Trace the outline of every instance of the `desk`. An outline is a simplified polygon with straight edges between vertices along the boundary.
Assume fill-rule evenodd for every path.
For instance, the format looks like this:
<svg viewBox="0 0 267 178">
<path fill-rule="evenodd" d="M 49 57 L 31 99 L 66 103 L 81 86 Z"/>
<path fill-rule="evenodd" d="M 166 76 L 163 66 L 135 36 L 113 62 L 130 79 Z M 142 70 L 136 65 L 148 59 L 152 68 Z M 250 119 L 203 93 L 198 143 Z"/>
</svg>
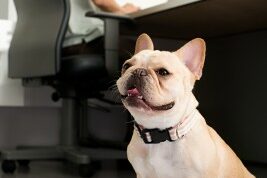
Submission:
<svg viewBox="0 0 267 178">
<path fill-rule="evenodd" d="M 136 28 L 130 28 L 124 25 L 121 29 L 123 34 L 137 35 L 144 32 L 149 34 L 153 37 L 154 36 L 168 38 L 185 39 L 187 40 L 195 37 L 212 38 L 241 33 L 267 29 L 267 0 L 214 0 L 192 1 L 189 4 L 184 1 L 180 4 L 181 0 L 169 0 L 169 2 L 164 5 L 157 6 L 131 14 L 130 15 L 136 22 Z"/>
</svg>

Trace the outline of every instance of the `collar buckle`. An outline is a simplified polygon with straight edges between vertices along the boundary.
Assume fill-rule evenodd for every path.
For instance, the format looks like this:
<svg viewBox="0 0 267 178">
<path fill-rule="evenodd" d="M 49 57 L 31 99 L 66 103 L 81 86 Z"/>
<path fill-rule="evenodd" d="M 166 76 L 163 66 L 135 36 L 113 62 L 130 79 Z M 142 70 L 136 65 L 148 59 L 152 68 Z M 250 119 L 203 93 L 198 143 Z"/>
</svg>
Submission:
<svg viewBox="0 0 267 178">
<path fill-rule="evenodd" d="M 160 130 L 158 129 L 152 129 L 149 131 L 152 141 L 152 143 L 156 143 L 155 144 L 163 142 L 167 140 L 170 141 L 172 141 L 169 134 L 169 129 Z"/>
<path fill-rule="evenodd" d="M 172 140 L 170 135 L 169 130 L 172 128 L 169 128 L 162 130 L 155 128 L 157 129 L 141 129 L 138 124 L 135 124 L 141 137 L 146 144 L 155 144 L 163 142 L 168 140 L 169 141 L 175 141 L 173 140 Z"/>
</svg>

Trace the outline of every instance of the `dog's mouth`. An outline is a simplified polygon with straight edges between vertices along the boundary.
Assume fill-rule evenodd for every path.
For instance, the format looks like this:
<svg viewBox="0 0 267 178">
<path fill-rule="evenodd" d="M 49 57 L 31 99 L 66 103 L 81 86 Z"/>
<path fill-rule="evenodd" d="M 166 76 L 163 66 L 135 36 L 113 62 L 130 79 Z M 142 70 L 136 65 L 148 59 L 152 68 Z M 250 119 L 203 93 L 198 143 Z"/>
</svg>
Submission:
<svg viewBox="0 0 267 178">
<path fill-rule="evenodd" d="M 171 109 L 175 104 L 175 102 L 174 101 L 167 104 L 166 104 L 159 106 L 154 106 L 147 102 L 146 100 L 136 87 L 131 87 L 127 90 L 127 94 L 125 95 L 121 95 L 122 99 L 127 102 L 128 105 L 134 107 L 142 108 L 150 110 L 159 111 L 163 111 Z"/>
</svg>

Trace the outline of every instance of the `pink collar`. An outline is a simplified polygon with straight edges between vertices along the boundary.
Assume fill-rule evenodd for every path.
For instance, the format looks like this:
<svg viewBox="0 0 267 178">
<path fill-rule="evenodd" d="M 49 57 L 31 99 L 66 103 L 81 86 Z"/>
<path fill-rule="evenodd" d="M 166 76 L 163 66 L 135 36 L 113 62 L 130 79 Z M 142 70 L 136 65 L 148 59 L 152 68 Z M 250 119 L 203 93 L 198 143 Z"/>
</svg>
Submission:
<svg viewBox="0 0 267 178">
<path fill-rule="evenodd" d="M 146 144 L 155 144 L 159 143 L 164 142 L 167 140 L 171 142 L 175 141 L 182 138 L 189 132 L 196 122 L 199 117 L 195 117 L 198 112 L 196 109 L 195 111 L 180 121 L 179 123 L 172 127 L 161 130 L 157 128 L 153 129 L 149 129 L 145 128 L 141 125 L 135 122 L 135 129 L 139 135 L 143 140 Z"/>
</svg>

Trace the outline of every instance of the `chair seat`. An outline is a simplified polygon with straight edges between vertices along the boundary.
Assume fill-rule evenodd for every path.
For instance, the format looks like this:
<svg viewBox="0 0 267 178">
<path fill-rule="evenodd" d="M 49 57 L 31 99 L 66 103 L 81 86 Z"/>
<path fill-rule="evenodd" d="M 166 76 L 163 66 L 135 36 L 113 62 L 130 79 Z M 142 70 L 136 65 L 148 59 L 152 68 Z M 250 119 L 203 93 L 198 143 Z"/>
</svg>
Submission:
<svg viewBox="0 0 267 178">
<path fill-rule="evenodd" d="M 77 79 L 92 79 L 101 78 L 106 76 L 105 64 L 104 57 L 100 55 L 94 54 L 90 54 L 86 55 L 78 55 L 62 58 L 61 63 L 61 69 L 59 73 L 59 76 L 66 78 Z"/>
<path fill-rule="evenodd" d="M 61 58 L 61 69 L 58 74 L 54 77 L 50 78 L 46 78 L 46 81 L 48 81 L 48 85 L 52 85 L 60 94 L 61 96 L 66 97 L 76 97 L 87 98 L 99 96 L 99 91 L 106 90 L 110 85 L 110 80 L 108 76 L 105 68 L 105 64 L 104 57 L 100 55 L 94 54 L 88 54 L 84 55 L 78 55 Z"/>
</svg>

